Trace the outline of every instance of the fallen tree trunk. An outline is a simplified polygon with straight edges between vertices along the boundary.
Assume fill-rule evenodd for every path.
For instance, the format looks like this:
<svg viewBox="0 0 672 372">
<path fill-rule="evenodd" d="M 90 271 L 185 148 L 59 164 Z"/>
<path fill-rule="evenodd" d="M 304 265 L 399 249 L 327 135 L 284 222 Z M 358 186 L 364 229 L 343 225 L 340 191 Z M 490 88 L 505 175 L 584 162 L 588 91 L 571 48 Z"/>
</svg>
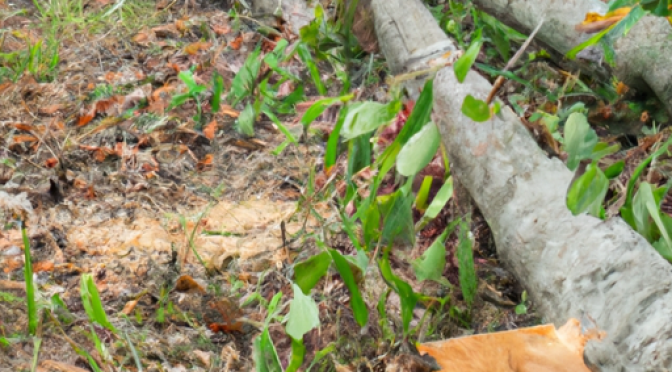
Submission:
<svg viewBox="0 0 672 372">
<path fill-rule="evenodd" d="M 626 36 L 618 38 L 614 44 L 616 65 L 612 72 L 604 60 L 602 48 L 598 46 L 590 47 L 579 54 L 578 59 L 586 59 L 580 65 L 583 70 L 606 77 L 612 73 L 619 79 L 628 85 L 638 89 L 651 90 L 665 106 L 668 113 L 672 115 L 672 28 L 664 18 L 648 16 L 641 19 Z M 563 55 L 590 37 L 575 30 L 575 26 L 583 21 L 587 12 L 607 13 L 608 5 L 599 0 L 547 0 L 537 1 L 515 0 L 473 0 L 474 4 L 504 23 L 524 33 L 528 33 L 535 28 L 540 19 L 544 18 L 545 22 L 538 34 L 537 39 L 550 48 Z"/>
<path fill-rule="evenodd" d="M 475 123 L 461 113 L 461 104 L 468 93 L 484 101 L 492 87 L 483 77 L 471 71 L 462 85 L 457 82 L 452 68 L 446 67 L 438 73 L 434 86 L 435 121 L 442 133 L 442 140 L 449 153 L 452 174 L 466 187 L 486 219 L 494 236 L 499 256 L 525 287 L 542 315 L 557 325 L 561 325 L 569 318 L 587 315 L 593 318 L 599 328 L 607 332 L 607 338 L 599 343 L 590 343 L 584 352 L 588 361 L 606 371 L 662 371 L 672 368 L 672 295 L 669 289 L 672 284 L 672 267 L 653 249 L 649 243 L 618 218 L 602 221 L 587 215 L 572 216 L 565 204 L 566 191 L 573 175 L 558 159 L 549 159 L 537 145 L 513 111 L 507 107 L 486 123 Z M 389 0 L 373 0 L 372 5 L 379 45 L 396 74 L 418 68 L 444 51 L 453 49 L 435 22 L 425 23 L 430 14 L 419 1 Z"/>
</svg>

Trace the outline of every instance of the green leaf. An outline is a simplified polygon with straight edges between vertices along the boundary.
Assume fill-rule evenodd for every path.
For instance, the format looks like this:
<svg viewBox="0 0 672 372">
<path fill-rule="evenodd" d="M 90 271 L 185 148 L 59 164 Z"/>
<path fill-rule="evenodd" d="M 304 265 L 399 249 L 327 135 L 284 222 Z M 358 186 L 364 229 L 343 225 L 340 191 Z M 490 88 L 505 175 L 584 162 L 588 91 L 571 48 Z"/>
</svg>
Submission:
<svg viewBox="0 0 672 372">
<path fill-rule="evenodd" d="M 459 233 L 458 236 L 458 244 L 456 253 L 458 261 L 459 277 L 460 286 L 462 291 L 465 302 L 470 306 L 472 305 L 476 295 L 477 283 L 477 279 L 474 264 L 473 255 L 472 240 L 469 234 L 469 221 L 461 220 Z"/>
<path fill-rule="evenodd" d="M 453 194 L 453 181 L 452 176 L 445 181 L 441 188 L 437 193 L 427 209 L 424 214 L 420 221 L 416 224 L 416 231 L 417 231 L 426 225 L 430 221 L 437 217 L 440 212 L 444 207 Z"/>
<path fill-rule="evenodd" d="M 342 102 L 346 102 L 354 98 L 353 94 L 343 96 L 328 98 L 321 99 L 313 103 L 306 111 L 301 119 L 301 123 L 305 126 L 309 125 L 324 112 L 325 109 L 330 106 Z"/>
<path fill-rule="evenodd" d="M 597 134 L 590 126 L 584 114 L 577 113 L 572 113 L 569 116 L 565 125 L 565 150 L 568 154 L 567 167 L 574 172 L 581 160 L 590 158 L 593 152 L 593 149 L 597 143 L 598 139 Z"/>
<path fill-rule="evenodd" d="M 660 206 L 655 199 L 653 191 L 650 184 L 647 182 L 642 182 L 638 191 L 638 195 L 643 195 L 641 200 L 645 205 L 646 209 L 653 220 L 660 234 L 664 240 L 665 244 L 668 248 L 672 249 L 672 242 L 671 231 L 668 231 L 665 224 L 663 223 L 661 215 Z"/>
<path fill-rule="evenodd" d="M 603 214 L 603 209 L 602 204 L 608 190 L 609 182 L 607 178 L 597 165 L 591 163 L 586 167 L 586 171 L 571 185 L 567 195 L 567 205 L 569 210 L 575 215 L 586 212 L 596 217 L 601 218 Z"/>
<path fill-rule="evenodd" d="M 518 304 L 515 308 L 515 313 L 518 315 L 522 315 L 527 314 L 527 307 L 525 304 L 521 303 L 522 304 Z"/>
<path fill-rule="evenodd" d="M 303 363 L 305 357 L 306 349 L 305 344 L 304 346 L 303 340 L 297 340 L 292 338 L 292 349 L 290 361 L 288 366 L 285 372 L 293 372 L 297 371 Z"/>
<path fill-rule="evenodd" d="M 306 333 L 320 325 L 319 312 L 317 305 L 314 300 L 310 295 L 304 295 L 301 288 L 297 284 L 293 284 L 294 297 L 291 302 L 286 329 L 286 333 L 295 340 L 301 340 Z"/>
<path fill-rule="evenodd" d="M 95 284 L 93 280 L 92 275 L 87 273 L 81 276 L 80 285 L 80 293 L 83 305 L 88 316 L 91 321 L 95 322 L 116 334 L 116 329 L 108 320 Z"/>
<path fill-rule="evenodd" d="M 213 94 L 211 102 L 212 112 L 215 113 L 219 112 L 221 101 L 221 96 L 223 92 L 224 87 L 223 78 L 219 73 L 215 72 L 213 75 Z"/>
<path fill-rule="evenodd" d="M 445 269 L 446 257 L 445 240 L 454 230 L 460 220 L 456 220 L 446 227 L 444 231 L 423 254 L 423 255 L 412 262 L 412 266 L 414 270 L 417 280 L 421 282 L 425 280 L 432 280 L 445 286 L 450 287 L 450 283 L 443 277 L 443 270 Z"/>
<path fill-rule="evenodd" d="M 236 128 L 238 132 L 250 137 L 254 136 L 255 132 L 254 130 L 254 126 L 256 114 L 253 105 L 248 103 L 244 109 L 239 115 Z"/>
<path fill-rule="evenodd" d="M 383 218 L 383 222 L 382 239 L 384 244 L 390 243 L 398 239 L 405 243 L 413 245 L 415 240 L 415 235 L 412 211 L 412 206 L 414 199 L 411 194 L 404 194 L 402 190 L 398 190 L 390 195 L 383 195 L 378 197 L 380 211 Z"/>
<path fill-rule="evenodd" d="M 402 322 L 404 334 L 405 336 L 408 332 L 409 326 L 413 316 L 413 311 L 419 299 L 419 295 L 415 293 L 410 285 L 395 275 L 393 274 L 389 260 L 389 252 L 385 252 L 384 256 L 379 261 L 379 267 L 382 276 L 390 287 L 398 294 L 401 301 Z"/>
<path fill-rule="evenodd" d="M 592 151 L 591 158 L 593 160 L 599 160 L 604 157 L 615 153 L 620 150 L 620 144 L 616 144 L 609 146 L 609 144 L 604 142 L 600 142 L 595 145 Z"/>
<path fill-rule="evenodd" d="M 454 63 L 454 71 L 457 78 L 460 83 L 463 82 L 475 61 L 480 51 L 481 47 L 483 43 L 481 36 L 482 31 L 479 27 L 472 37 L 472 41 L 469 47 L 465 53 Z"/>
<path fill-rule="evenodd" d="M 400 101 L 393 101 L 387 104 L 383 104 L 371 101 L 359 102 L 349 105 L 347 114 L 341 133 L 345 140 L 349 140 L 359 136 L 373 131 L 394 119 L 400 108 Z"/>
<path fill-rule="evenodd" d="M 251 94 L 254 88 L 255 81 L 259 73 L 261 67 L 262 61 L 260 58 L 261 50 L 258 46 L 248 57 L 245 62 L 232 81 L 231 92 L 235 99 L 233 105 L 237 104 L 241 100 Z"/>
<path fill-rule="evenodd" d="M 365 246 L 370 246 L 376 243 L 380 237 L 380 221 L 381 215 L 377 203 L 371 203 L 368 208 L 367 212 L 362 219 L 362 226 L 364 241 Z"/>
<path fill-rule="evenodd" d="M 610 180 L 614 179 L 619 176 L 622 172 L 625 164 L 623 160 L 621 160 L 617 162 L 608 167 L 604 172 L 606 177 Z"/>
<path fill-rule="evenodd" d="M 330 174 L 331 170 L 336 163 L 338 155 L 338 149 L 340 134 L 343 124 L 344 124 L 347 111 L 347 106 L 340 111 L 338 120 L 331 133 L 328 139 L 325 154 L 324 165 L 325 173 Z"/>
<path fill-rule="evenodd" d="M 655 159 L 665 153 L 672 142 L 672 135 L 662 146 L 643 161 L 638 165 L 630 179 L 628 185 L 626 195 L 626 200 L 624 204 L 623 208 L 621 208 L 621 213 L 626 215 L 622 217 L 632 226 L 634 226 L 632 221 L 627 219 L 630 214 L 629 212 L 634 194 L 634 189 L 637 182 L 640 176 L 646 167 Z"/>
<path fill-rule="evenodd" d="M 254 339 L 253 344 L 253 358 L 257 372 L 283 372 L 277 352 L 269 335 L 268 328 L 264 328 L 261 334 Z"/>
<path fill-rule="evenodd" d="M 407 177 L 413 176 L 422 170 L 434 157 L 440 145 L 441 135 L 436 125 L 430 121 L 418 132 L 409 139 L 400 151 L 397 157 L 397 169 L 400 174 Z"/>
<path fill-rule="evenodd" d="M 425 176 L 421 185 L 416 195 L 415 204 L 416 209 L 420 211 L 426 210 L 427 206 L 426 202 L 427 202 L 433 181 L 433 176 Z"/>
<path fill-rule="evenodd" d="M 337 251 L 332 249 L 328 249 L 331 255 L 335 265 L 350 293 L 350 304 L 352 308 L 354 317 L 358 324 L 362 327 L 368 322 L 368 310 L 362 296 L 348 261 Z"/>
<path fill-rule="evenodd" d="M 194 78 L 193 72 L 189 70 L 184 70 L 179 73 L 178 76 L 187 86 L 189 94 L 193 96 L 206 90 L 206 87 L 197 83 Z"/>
<path fill-rule="evenodd" d="M 28 320 L 29 334 L 34 336 L 36 334 L 37 328 L 39 322 L 35 292 L 35 286 L 33 280 L 33 274 L 32 259 L 29 239 L 27 233 L 27 229 L 24 221 L 20 220 L 19 224 L 20 224 L 22 238 L 24 249 L 24 278 L 26 294 L 26 301 L 28 316 Z"/>
<path fill-rule="evenodd" d="M 297 51 L 300 58 L 304 63 L 308 69 L 319 94 L 323 96 L 327 94 L 319 69 L 305 43 L 299 43 L 296 48 Z"/>
<path fill-rule="evenodd" d="M 486 121 L 490 119 L 490 109 L 487 103 L 479 99 L 477 99 L 470 94 L 465 97 L 461 109 L 462 113 L 473 120 L 477 122 L 482 122 Z"/>
<path fill-rule="evenodd" d="M 323 252 L 313 256 L 304 261 L 299 263 L 294 266 L 295 278 L 296 283 L 302 290 L 305 295 L 309 294 L 311 290 L 327 272 L 332 260 L 330 254 L 327 252 Z"/>
<path fill-rule="evenodd" d="M 569 59 L 575 59 L 577 54 L 584 49 L 597 44 L 605 35 L 615 27 L 618 23 L 612 25 L 596 34 L 587 40 L 581 43 L 567 52 L 566 57 Z"/>
<path fill-rule="evenodd" d="M 422 91 L 415 104 L 411 113 L 402 129 L 394 142 L 403 145 L 415 134 L 420 130 L 430 121 L 433 105 L 433 78 L 426 81 Z"/>
</svg>

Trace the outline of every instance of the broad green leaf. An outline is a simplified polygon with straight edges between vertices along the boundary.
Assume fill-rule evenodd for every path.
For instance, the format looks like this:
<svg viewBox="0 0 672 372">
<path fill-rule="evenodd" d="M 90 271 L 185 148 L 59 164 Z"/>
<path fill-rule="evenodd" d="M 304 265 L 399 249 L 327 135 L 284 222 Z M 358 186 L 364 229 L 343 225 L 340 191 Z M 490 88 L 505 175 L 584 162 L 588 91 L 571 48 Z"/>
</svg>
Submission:
<svg viewBox="0 0 672 372">
<path fill-rule="evenodd" d="M 268 328 L 264 328 L 261 334 L 254 339 L 253 344 L 253 359 L 255 363 L 255 368 L 257 372 L 283 372 L 278 355 L 269 333 Z"/>
<path fill-rule="evenodd" d="M 470 94 L 465 97 L 461 109 L 462 113 L 474 121 L 478 122 L 482 122 L 486 121 L 490 119 L 490 109 L 487 103 L 479 99 L 477 99 Z"/>
<path fill-rule="evenodd" d="M 608 143 L 602 142 L 598 142 L 595 146 L 592 151 L 591 158 L 593 160 L 599 160 L 604 157 L 616 153 L 621 148 L 620 144 L 615 144 L 610 146 Z"/>
<path fill-rule="evenodd" d="M 469 222 L 465 220 L 461 220 L 458 238 L 458 244 L 456 253 L 458 261 L 459 277 L 460 286 L 462 291 L 465 302 L 470 306 L 472 305 L 476 295 L 477 284 L 478 284 L 474 265 L 473 254 L 473 244 L 470 235 Z"/>
<path fill-rule="evenodd" d="M 411 113 L 402 129 L 394 142 L 400 145 L 404 144 L 427 123 L 431 120 L 431 116 L 433 105 L 433 78 L 426 81 L 422 91 L 415 104 Z"/>
<path fill-rule="evenodd" d="M 664 240 L 665 244 L 668 248 L 672 249 L 672 239 L 671 235 L 672 231 L 668 231 L 661 217 L 660 205 L 656 202 L 653 191 L 650 184 L 647 182 L 642 182 L 638 191 L 638 195 L 642 194 L 642 201 L 645 205 L 649 215 L 653 220 L 660 234 Z"/>
<path fill-rule="evenodd" d="M 527 313 L 527 307 L 525 304 L 521 303 L 522 304 L 518 304 L 515 308 L 515 313 L 518 315 L 523 315 Z"/>
<path fill-rule="evenodd" d="M 413 317 L 413 311 L 419 299 L 419 295 L 415 293 L 410 285 L 395 275 L 392 271 L 389 260 L 389 252 L 385 252 L 384 256 L 379 261 L 379 266 L 381 274 L 389 286 L 398 294 L 401 301 L 402 322 L 404 335 L 407 335 L 410 323 Z"/>
<path fill-rule="evenodd" d="M 565 151 L 568 153 L 567 166 L 570 170 L 574 171 L 581 160 L 590 158 L 594 148 L 598 140 L 597 134 L 590 126 L 584 114 L 576 113 L 569 114 L 569 116 L 565 125 Z"/>
<path fill-rule="evenodd" d="M 623 160 L 621 160 L 617 162 L 608 167 L 604 172 L 606 177 L 610 180 L 615 178 L 619 176 L 622 172 L 625 164 Z"/>
<path fill-rule="evenodd" d="M 305 357 L 306 349 L 305 344 L 304 346 L 303 340 L 297 340 L 292 338 L 292 351 L 290 361 L 288 366 L 285 372 L 293 372 L 297 371 L 303 363 Z"/>
<path fill-rule="evenodd" d="M 387 104 L 383 104 L 371 101 L 352 103 L 349 107 L 341 133 L 344 139 L 349 140 L 364 134 L 371 132 L 394 119 L 400 108 L 400 101 L 393 101 Z"/>
<path fill-rule="evenodd" d="M 472 37 L 472 41 L 469 47 L 465 53 L 454 63 L 454 71 L 457 78 L 460 83 L 463 82 L 475 61 L 480 51 L 483 42 L 481 36 L 482 31 L 479 27 Z"/>
<path fill-rule="evenodd" d="M 251 94 L 254 88 L 254 84 L 260 70 L 262 61 L 260 58 L 261 51 L 260 47 L 257 47 L 254 52 L 249 55 L 245 62 L 232 81 L 231 90 L 231 94 L 235 97 L 234 105 L 247 96 Z"/>
<path fill-rule="evenodd" d="M 253 137 L 255 133 L 254 128 L 255 119 L 256 115 L 253 105 L 248 103 L 244 109 L 240 114 L 238 118 L 236 129 L 241 133 L 247 136 Z"/>
<path fill-rule="evenodd" d="M 450 287 L 450 283 L 443 277 L 443 272 L 445 268 L 446 260 L 445 240 L 454 230 L 460 220 L 456 220 L 446 227 L 444 231 L 422 255 L 411 263 L 418 281 L 432 280 L 445 286 Z"/>
<path fill-rule="evenodd" d="M 302 340 L 304 334 L 305 334 L 314 328 L 319 327 L 320 323 L 319 316 L 319 311 L 317 305 L 314 300 L 310 295 L 304 295 L 301 288 L 297 284 L 293 284 L 294 297 L 291 302 L 286 329 L 287 334 L 294 339 L 298 340 Z"/>
<path fill-rule="evenodd" d="M 309 258 L 306 260 L 299 263 L 294 266 L 295 278 L 295 282 L 302 290 L 305 295 L 309 294 L 311 290 L 327 272 L 332 260 L 330 254 L 327 252 L 323 252 Z"/>
<path fill-rule="evenodd" d="M 95 322 L 113 332 L 116 333 L 116 329 L 108 320 L 104 309 L 96 286 L 91 274 L 83 274 L 80 281 L 80 293 L 83 305 L 88 316 L 91 321 Z"/>
<path fill-rule="evenodd" d="M 642 0 L 640 3 L 643 9 L 647 11 L 652 12 L 650 13 L 659 17 L 667 17 L 671 15 L 671 12 L 669 4 L 669 0 Z"/>
<path fill-rule="evenodd" d="M 354 178 L 355 174 L 371 164 L 371 133 L 366 133 L 353 139 L 348 142 L 348 155 L 346 179 L 350 180 Z"/>
<path fill-rule="evenodd" d="M 379 240 L 381 231 L 380 230 L 380 219 L 381 217 L 379 208 L 377 203 L 371 203 L 368 208 L 367 212 L 362 219 L 362 226 L 364 241 L 365 246 L 370 246 L 374 244 Z"/>
<path fill-rule="evenodd" d="M 301 119 L 301 123 L 305 126 L 307 126 L 311 123 L 323 113 L 326 108 L 332 105 L 342 102 L 346 102 L 354 98 L 354 94 L 347 95 L 338 97 L 326 98 L 319 100 L 313 103 L 306 111 Z"/>
<path fill-rule="evenodd" d="M 608 190 L 609 182 L 607 178 L 597 165 L 591 163 L 586 167 L 586 171 L 571 185 L 567 195 L 567 205 L 569 210 L 575 215 L 586 212 L 596 217 L 602 218 L 603 210 L 602 204 Z"/>
<path fill-rule="evenodd" d="M 400 174 L 407 177 L 413 176 L 422 170 L 434 157 L 440 145 L 441 137 L 440 133 L 436 125 L 430 121 L 418 132 L 409 139 L 400 151 L 397 157 L 397 169 Z"/>
<path fill-rule="evenodd" d="M 415 235 L 412 211 L 412 206 L 414 199 L 412 195 L 405 195 L 402 190 L 396 190 L 393 194 L 387 195 L 383 195 L 378 197 L 380 211 L 383 218 L 383 223 L 382 238 L 384 244 L 388 244 L 398 239 L 403 242 L 408 244 L 413 245 L 415 240 Z"/>
<path fill-rule="evenodd" d="M 328 249 L 331 255 L 335 265 L 350 293 L 350 304 L 352 308 L 354 317 L 358 324 L 362 327 L 368 322 L 368 310 L 362 296 L 348 261 L 337 251 L 332 249 Z"/>
<path fill-rule="evenodd" d="M 416 224 L 416 231 L 420 229 L 425 226 L 428 222 L 436 218 L 445 205 L 452 196 L 453 194 L 453 181 L 452 176 L 445 181 L 441 188 L 437 193 L 427 209 L 424 214 L 420 221 Z"/>
</svg>

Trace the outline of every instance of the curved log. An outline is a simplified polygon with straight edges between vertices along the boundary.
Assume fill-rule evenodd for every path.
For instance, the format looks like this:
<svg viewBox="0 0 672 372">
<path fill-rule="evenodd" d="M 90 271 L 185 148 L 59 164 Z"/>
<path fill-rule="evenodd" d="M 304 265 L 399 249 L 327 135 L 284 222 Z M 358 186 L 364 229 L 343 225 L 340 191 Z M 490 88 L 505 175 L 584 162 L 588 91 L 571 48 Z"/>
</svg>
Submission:
<svg viewBox="0 0 672 372">
<path fill-rule="evenodd" d="M 590 343 L 584 352 L 588 361 L 606 371 L 661 371 L 672 369 L 672 293 L 668 290 L 672 284 L 672 267 L 651 246 L 647 241 L 618 218 L 602 221 L 587 215 L 573 216 L 565 205 L 566 191 L 573 175 L 558 159 L 549 159 L 537 145 L 513 111 L 506 107 L 488 122 L 476 123 L 463 115 L 460 108 L 467 93 L 484 100 L 493 87 L 483 78 L 472 70 L 462 84 L 458 83 L 451 67 L 446 67 L 438 73 L 434 86 L 435 104 L 434 120 L 441 130 L 443 143 L 448 150 L 453 175 L 465 186 L 485 217 L 494 235 L 499 256 L 526 288 L 543 316 L 559 326 L 569 318 L 587 315 L 593 318 L 599 328 L 607 332 L 607 337 L 601 343 Z M 425 23 L 430 14 L 418 0 L 372 0 L 379 45 L 396 73 L 404 72 L 412 64 L 417 69 L 439 53 L 433 45 L 449 50 L 445 37 L 435 22 Z"/>
</svg>

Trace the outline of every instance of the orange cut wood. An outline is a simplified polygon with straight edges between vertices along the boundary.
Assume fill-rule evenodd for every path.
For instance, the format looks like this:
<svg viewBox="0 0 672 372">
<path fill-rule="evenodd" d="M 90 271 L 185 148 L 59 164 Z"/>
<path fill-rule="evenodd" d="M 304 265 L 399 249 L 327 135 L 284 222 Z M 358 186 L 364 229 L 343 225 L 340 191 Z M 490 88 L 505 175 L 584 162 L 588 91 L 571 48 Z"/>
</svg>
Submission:
<svg viewBox="0 0 672 372">
<path fill-rule="evenodd" d="M 582 334 L 580 323 L 577 319 L 570 319 L 565 325 L 556 330 L 552 324 L 488 334 L 482 334 L 416 345 L 420 354 L 428 354 L 435 359 L 444 372 L 458 371 L 463 372 L 590 372 L 583 359 L 583 352 L 586 342 L 591 339 L 600 339 L 604 337 L 604 332 L 592 331 Z"/>
</svg>

